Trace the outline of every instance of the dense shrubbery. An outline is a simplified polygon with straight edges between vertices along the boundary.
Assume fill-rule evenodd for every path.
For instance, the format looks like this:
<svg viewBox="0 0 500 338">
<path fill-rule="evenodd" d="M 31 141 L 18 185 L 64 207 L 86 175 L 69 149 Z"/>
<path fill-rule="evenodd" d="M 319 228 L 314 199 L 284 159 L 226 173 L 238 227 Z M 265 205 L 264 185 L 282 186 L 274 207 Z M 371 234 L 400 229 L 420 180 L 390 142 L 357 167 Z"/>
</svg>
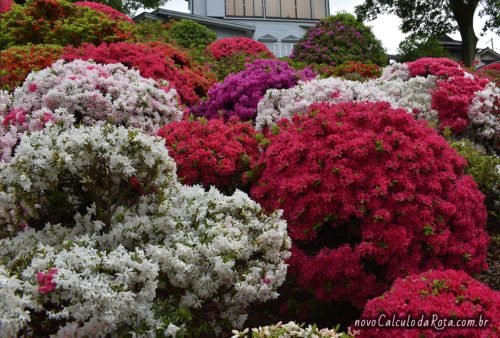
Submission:
<svg viewBox="0 0 500 338">
<path fill-rule="evenodd" d="M 297 72 L 289 66 L 286 62 L 277 60 L 256 60 L 246 66 L 244 71 L 228 76 L 222 83 L 218 84 L 209 91 L 208 99 L 200 104 L 200 106 L 193 110 L 194 114 L 208 118 L 223 118 L 226 120 L 235 115 L 244 121 L 255 119 L 257 111 L 257 105 L 268 89 L 273 88 L 279 89 L 292 87 L 297 84 L 301 76 L 305 78 L 310 78 L 315 75 L 310 72 Z"/>
<path fill-rule="evenodd" d="M 126 336 L 131 334 L 153 336 L 215 336 L 220 330 L 243 326 L 248 305 L 278 296 L 276 290 L 284 280 L 290 242 L 286 234 L 286 223 L 279 218 L 279 214 L 265 215 L 258 205 L 241 192 L 226 197 L 213 188 L 208 193 L 197 187 L 183 187 L 176 182 L 175 165 L 160 139 L 151 137 L 133 129 L 94 126 L 60 132 L 58 128 L 49 128 L 24 137 L 12 162 L 0 168 L 0 226 L 2 234 L 0 242 L 0 276 L 2 301 L 9 305 L 0 309 L 2 324 L 0 328 L 1 336 L 16 336 L 26 328 L 33 336 L 96 335 Z"/>
<path fill-rule="evenodd" d="M 95 2 L 84 1 L 82 2 L 75 2 L 72 4 L 79 6 L 87 7 L 96 11 L 104 14 L 113 20 L 118 20 L 118 21 L 122 20 L 127 22 L 134 23 L 134 21 L 126 15 L 123 13 L 111 7 L 101 3 Z"/>
<path fill-rule="evenodd" d="M 488 237 L 485 231 L 486 213 L 482 195 L 471 177 L 463 174 L 465 162 L 437 133 L 402 110 L 391 109 L 389 103 L 346 103 L 334 105 L 322 104 L 312 106 L 307 114 L 293 116 L 292 122 L 284 121 L 277 127 L 271 129 L 270 144 L 261 157 L 262 174 L 252 191 L 252 196 L 268 210 L 283 209 L 294 245 L 290 265 L 291 273 L 301 288 L 312 290 L 319 301 L 349 301 L 358 305 L 387 288 L 394 279 L 412 272 L 420 272 L 430 268 L 462 268 L 473 273 L 486 267 L 486 252 Z"/>
<path fill-rule="evenodd" d="M 169 25 L 168 33 L 172 40 L 178 45 L 191 51 L 196 50 L 205 49 L 210 44 L 214 43 L 217 37 L 216 34 L 205 26 L 198 23 L 192 20 L 183 19 L 181 20 L 172 22 Z"/>
<path fill-rule="evenodd" d="M 349 61 L 371 62 L 379 65 L 383 65 L 387 63 L 384 50 L 380 41 L 376 39 L 370 28 L 366 26 L 352 15 L 345 13 L 341 13 L 320 21 L 315 27 L 310 29 L 302 39 L 295 45 L 293 53 L 291 57 L 309 64 L 311 63 L 333 65 L 339 65 Z"/>
<path fill-rule="evenodd" d="M 192 61 L 187 54 L 170 45 L 159 42 L 139 43 L 135 43 L 119 42 L 121 43 L 102 44 L 97 47 L 91 44 L 85 44 L 78 48 L 66 47 L 63 58 L 67 60 L 84 59 L 106 64 L 111 63 L 121 63 L 127 66 L 137 69 L 143 77 L 152 78 L 158 81 L 165 80 L 176 90 L 180 97 L 182 103 L 189 105 L 194 105 L 200 98 L 205 96 L 211 85 L 215 82 L 215 78 L 206 69 Z"/>
<path fill-rule="evenodd" d="M 498 62 L 493 64 L 481 67 L 475 74 L 479 76 L 488 78 L 489 80 L 493 82 L 498 86 L 500 86 L 500 62 L 499 64 Z"/>
<path fill-rule="evenodd" d="M 0 89 L 12 91 L 16 87 L 22 84 L 28 74 L 33 71 L 37 71 L 42 69 L 48 67 L 58 60 L 62 52 L 62 47 L 57 45 L 24 45 L 22 46 L 16 46 L 9 48 L 0 51 Z"/>
<path fill-rule="evenodd" d="M 38 44 L 79 45 L 84 42 L 97 43 L 129 40 L 133 38 L 133 24 L 122 20 L 117 21 L 100 12 L 95 11 L 90 8 L 74 5 L 64 0 L 35 0 L 22 6 L 16 5 L 9 11 L 3 14 L 0 23 L 0 50 L 15 45 L 20 45 L 29 43 Z"/>
<path fill-rule="evenodd" d="M 392 319 L 394 315 L 398 319 L 407 320 L 409 315 L 413 320 L 418 321 L 422 315 L 429 321 L 427 328 L 416 328 L 410 324 L 406 328 L 384 327 L 361 329 L 361 337 L 382 337 L 389 329 L 393 337 L 417 338 L 422 337 L 496 337 L 500 331 L 500 293 L 491 289 L 460 271 L 447 270 L 445 271 L 431 271 L 416 275 L 411 275 L 404 279 L 398 279 L 389 291 L 367 303 L 362 318 L 367 319 L 378 319 L 381 314 L 385 315 L 384 324 Z M 473 319 L 479 324 L 479 319 L 483 319 L 483 326 L 487 319 L 488 324 L 479 328 L 463 326 L 462 322 L 454 326 L 440 324 L 436 321 L 431 325 L 434 316 L 438 316 L 440 320 L 453 321 Z"/>
<path fill-rule="evenodd" d="M 257 328 L 242 330 L 244 331 L 233 330 L 233 334 L 232 338 L 247 338 L 250 333 L 252 338 L 306 338 L 348 338 L 352 336 L 341 332 L 337 329 L 318 329 L 316 325 L 308 325 L 306 328 L 304 324 L 298 324 L 294 322 L 290 322 L 285 324 L 281 323 Z"/>
<path fill-rule="evenodd" d="M 81 123 L 86 125 L 101 124 L 105 122 L 123 126 L 139 128 L 150 133 L 155 133 L 159 127 L 169 122 L 181 120 L 183 113 L 178 107 L 175 90 L 164 91 L 152 80 L 141 77 L 137 71 L 128 69 L 120 64 L 101 65 L 80 60 L 65 64 L 62 60 L 41 71 L 31 73 L 20 88 L 16 89 L 12 97 L 0 94 L 0 143 L 2 151 L 1 160 L 9 160 L 22 133 L 42 129 L 46 124 L 51 123 L 67 126 Z"/>
<path fill-rule="evenodd" d="M 177 174 L 182 183 L 191 185 L 200 184 L 207 188 L 213 185 L 222 191 L 232 193 L 235 188 L 244 189 L 247 185 L 246 173 L 254 167 L 259 155 L 258 144 L 255 131 L 249 123 L 242 123 L 236 118 L 232 118 L 225 124 L 220 120 L 212 120 L 198 119 L 171 123 L 159 130 L 158 135 L 164 138 L 171 157 L 176 161 L 178 170 Z"/>
</svg>

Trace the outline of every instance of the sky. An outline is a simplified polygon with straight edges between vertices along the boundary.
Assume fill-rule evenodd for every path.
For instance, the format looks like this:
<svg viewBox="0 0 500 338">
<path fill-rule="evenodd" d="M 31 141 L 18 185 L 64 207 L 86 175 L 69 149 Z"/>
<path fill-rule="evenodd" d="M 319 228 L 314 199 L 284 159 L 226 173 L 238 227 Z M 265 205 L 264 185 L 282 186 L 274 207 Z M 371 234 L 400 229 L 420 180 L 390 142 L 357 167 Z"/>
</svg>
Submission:
<svg viewBox="0 0 500 338">
<path fill-rule="evenodd" d="M 381 40 L 388 53 L 393 54 L 397 53 L 398 45 L 405 38 L 405 34 L 402 33 L 399 28 L 401 21 L 397 16 L 391 15 L 381 15 L 375 20 L 370 22 L 366 22 L 367 25 L 372 26 L 374 34 Z M 500 36 L 488 31 L 484 36 L 480 36 L 480 34 L 484 20 L 477 15 L 479 8 L 476 12 L 476 17 L 474 22 L 475 32 L 479 39 L 477 46 L 479 48 L 491 47 L 491 39 L 493 39 L 494 49 L 500 53 Z M 350 13 L 354 13 L 354 7 L 364 2 L 363 0 L 330 0 L 330 8 L 331 14 L 341 11 L 345 11 Z M 162 8 L 184 12 L 188 12 L 187 1 L 183 0 L 171 0 Z M 457 32 L 449 35 L 455 39 L 461 41 L 460 34 Z"/>
</svg>

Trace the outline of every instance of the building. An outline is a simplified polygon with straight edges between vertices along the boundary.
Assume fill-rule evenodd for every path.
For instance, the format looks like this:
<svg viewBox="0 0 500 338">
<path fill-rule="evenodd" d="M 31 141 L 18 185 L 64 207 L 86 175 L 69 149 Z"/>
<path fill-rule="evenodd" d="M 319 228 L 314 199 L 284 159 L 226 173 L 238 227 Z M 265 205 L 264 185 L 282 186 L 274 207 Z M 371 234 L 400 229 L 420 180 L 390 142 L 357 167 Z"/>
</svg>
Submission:
<svg viewBox="0 0 500 338">
<path fill-rule="evenodd" d="M 460 62 L 462 59 L 462 42 L 457 40 L 452 39 L 449 35 L 445 35 L 439 39 L 440 44 L 442 45 L 444 49 L 448 51 L 452 59 Z M 491 49 L 488 47 L 483 49 L 477 49 L 476 52 L 475 59 L 476 67 L 479 67 L 491 63 L 495 62 L 500 60 L 500 54 Z"/>
<path fill-rule="evenodd" d="M 188 0 L 190 13 L 184 13 L 162 9 L 158 9 L 150 13 L 143 13 L 134 20 L 153 19 L 167 21 L 174 19 L 190 19 L 206 26 L 217 34 L 218 38 L 237 36 L 245 36 L 264 43 L 277 57 L 287 56 L 291 53 L 294 45 L 304 34 L 320 20 L 330 15 L 329 0 Z"/>
</svg>

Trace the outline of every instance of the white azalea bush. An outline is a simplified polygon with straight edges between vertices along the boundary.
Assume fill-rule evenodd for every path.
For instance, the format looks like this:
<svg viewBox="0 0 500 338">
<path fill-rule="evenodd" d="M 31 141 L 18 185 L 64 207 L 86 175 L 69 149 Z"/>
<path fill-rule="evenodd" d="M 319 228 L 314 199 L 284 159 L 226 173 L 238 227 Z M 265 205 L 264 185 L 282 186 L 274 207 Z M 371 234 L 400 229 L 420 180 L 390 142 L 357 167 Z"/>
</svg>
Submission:
<svg viewBox="0 0 500 338">
<path fill-rule="evenodd" d="M 292 321 L 285 324 L 280 322 L 274 325 L 242 330 L 243 331 L 235 330 L 232 331 L 233 335 L 232 338 L 244 338 L 248 337 L 255 338 L 348 338 L 355 337 L 359 331 L 351 332 L 351 330 L 347 333 L 339 331 L 338 327 L 334 329 L 320 329 L 315 325 L 308 325 L 306 328 L 305 325 L 298 324 Z"/>
<path fill-rule="evenodd" d="M 21 87 L 16 88 L 12 95 L 6 92 L 0 93 L 0 144 L 2 151 L 0 160 L 7 161 L 11 158 L 21 133 L 39 130 L 49 123 L 65 126 L 79 124 L 90 125 L 108 123 L 141 129 L 148 133 L 155 133 L 159 127 L 173 121 L 182 120 L 183 112 L 179 107 L 176 90 L 172 89 L 165 91 L 155 80 L 142 78 L 137 70 L 129 69 L 121 64 L 112 64 L 102 65 L 87 61 L 77 60 L 67 63 L 61 60 L 44 70 L 33 72 L 28 76 Z"/>
<path fill-rule="evenodd" d="M 244 193 L 238 191 L 232 196 L 224 196 L 215 189 L 206 192 L 200 187 L 185 187 L 177 182 L 174 165 L 161 139 L 143 134 L 137 130 L 108 126 L 74 127 L 62 131 L 54 126 L 23 137 L 11 162 L 0 164 L 0 225 L 2 232 L 0 243 L 0 336 L 13 336 L 24 333 L 33 336 L 66 336 L 77 337 L 107 335 L 123 337 L 142 336 L 214 336 L 226 329 L 243 325 L 248 305 L 277 297 L 276 291 L 286 277 L 286 260 L 289 256 L 290 241 L 286 233 L 286 224 L 279 213 L 268 215 Z"/>
</svg>

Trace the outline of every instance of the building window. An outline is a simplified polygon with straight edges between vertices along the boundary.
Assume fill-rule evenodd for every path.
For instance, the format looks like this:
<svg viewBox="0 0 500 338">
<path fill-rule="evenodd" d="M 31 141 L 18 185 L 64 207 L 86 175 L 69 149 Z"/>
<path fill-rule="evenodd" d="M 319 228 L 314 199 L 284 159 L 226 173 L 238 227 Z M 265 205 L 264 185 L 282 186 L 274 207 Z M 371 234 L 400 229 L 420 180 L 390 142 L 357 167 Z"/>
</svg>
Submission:
<svg viewBox="0 0 500 338">
<path fill-rule="evenodd" d="M 299 19 L 321 19 L 327 17 L 327 0 L 226 0 L 225 4 L 226 8 L 226 16 L 247 17 L 263 17 L 276 18 Z"/>
<path fill-rule="evenodd" d="M 291 55 L 292 54 L 295 43 L 274 43 L 272 44 L 268 44 L 268 47 L 273 53 L 276 57 L 287 57 Z"/>
</svg>

